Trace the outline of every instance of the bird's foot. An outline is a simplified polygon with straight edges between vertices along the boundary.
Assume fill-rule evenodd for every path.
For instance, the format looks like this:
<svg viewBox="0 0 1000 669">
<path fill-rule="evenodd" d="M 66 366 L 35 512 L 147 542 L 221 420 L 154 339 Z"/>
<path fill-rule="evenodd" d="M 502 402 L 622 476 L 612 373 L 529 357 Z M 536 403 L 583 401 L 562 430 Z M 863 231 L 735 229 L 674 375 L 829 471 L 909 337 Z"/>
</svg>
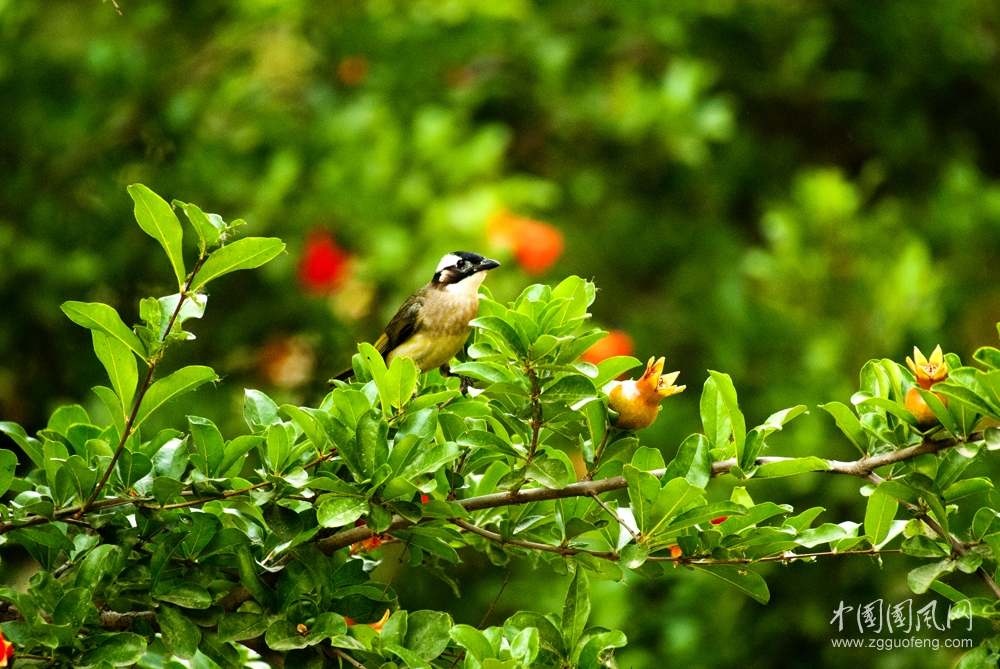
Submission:
<svg viewBox="0 0 1000 669">
<path fill-rule="evenodd" d="M 460 390 L 463 396 L 467 396 L 469 389 L 474 387 L 474 380 L 470 377 L 462 375 L 457 375 L 450 371 L 450 366 L 446 363 L 439 368 L 439 372 L 441 376 L 446 378 L 448 377 L 457 376 L 460 380 Z"/>
</svg>

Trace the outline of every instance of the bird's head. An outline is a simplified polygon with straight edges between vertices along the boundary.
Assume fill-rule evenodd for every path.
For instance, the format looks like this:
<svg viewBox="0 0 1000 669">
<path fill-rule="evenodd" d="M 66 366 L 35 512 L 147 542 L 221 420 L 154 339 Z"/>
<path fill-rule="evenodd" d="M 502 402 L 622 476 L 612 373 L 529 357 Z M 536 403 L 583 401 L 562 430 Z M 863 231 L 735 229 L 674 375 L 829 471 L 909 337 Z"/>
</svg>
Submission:
<svg viewBox="0 0 1000 669">
<path fill-rule="evenodd" d="M 457 251 L 445 255 L 438 265 L 432 283 L 436 286 L 452 290 L 469 288 L 476 291 L 485 277 L 486 272 L 499 266 L 499 262 L 471 252 Z"/>
</svg>

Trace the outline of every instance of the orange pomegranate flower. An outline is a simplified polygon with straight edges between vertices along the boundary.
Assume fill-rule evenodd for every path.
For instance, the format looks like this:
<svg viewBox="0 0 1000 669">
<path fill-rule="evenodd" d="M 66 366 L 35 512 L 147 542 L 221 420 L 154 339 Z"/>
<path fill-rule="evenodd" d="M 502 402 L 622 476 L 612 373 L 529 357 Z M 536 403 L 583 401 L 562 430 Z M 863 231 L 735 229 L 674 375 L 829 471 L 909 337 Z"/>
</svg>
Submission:
<svg viewBox="0 0 1000 669">
<path fill-rule="evenodd" d="M 614 426 L 619 429 L 626 430 L 640 430 L 650 426 L 656 419 L 660 408 L 659 403 L 665 398 L 681 392 L 687 387 L 673 385 L 680 372 L 661 374 L 665 360 L 662 356 L 659 360 L 649 359 L 645 372 L 639 380 L 613 381 L 604 388 L 610 389 L 608 393 L 610 408 L 619 414 Z"/>
<path fill-rule="evenodd" d="M 918 348 L 914 346 L 914 359 L 907 357 L 907 364 L 921 388 L 928 390 L 935 384 L 947 379 L 949 371 L 939 344 L 932 353 L 928 360 Z"/>
<path fill-rule="evenodd" d="M 380 634 L 383 628 L 390 616 L 390 612 L 387 608 L 381 619 L 374 623 L 368 623 L 367 625 Z M 353 626 L 357 624 L 352 618 L 344 616 L 344 619 L 348 627 Z"/>
<path fill-rule="evenodd" d="M 939 344 L 934 350 L 929 358 L 925 358 L 918 348 L 914 346 L 914 359 L 907 357 L 907 365 L 913 373 L 919 387 L 925 390 L 930 390 L 933 385 L 947 379 L 949 371 Z M 914 386 L 909 389 L 905 397 L 905 406 L 916 418 L 919 426 L 926 429 L 940 423 L 932 410 Z M 947 407 L 947 398 L 937 392 L 933 394 Z"/>
</svg>

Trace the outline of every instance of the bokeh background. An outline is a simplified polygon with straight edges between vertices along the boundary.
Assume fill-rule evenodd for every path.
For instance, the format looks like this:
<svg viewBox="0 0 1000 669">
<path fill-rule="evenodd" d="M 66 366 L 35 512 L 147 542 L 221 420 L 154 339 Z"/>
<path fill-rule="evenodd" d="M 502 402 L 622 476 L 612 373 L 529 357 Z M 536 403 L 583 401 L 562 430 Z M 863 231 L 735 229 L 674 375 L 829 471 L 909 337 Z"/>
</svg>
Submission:
<svg viewBox="0 0 1000 669">
<path fill-rule="evenodd" d="M 141 181 L 159 193 L 247 223 L 252 234 L 280 236 L 289 252 L 262 270 L 232 275 L 214 284 L 205 319 L 190 324 L 198 339 L 175 353 L 170 365 L 211 364 L 225 379 L 163 417 L 177 422 L 191 411 L 214 419 L 229 437 L 245 431 L 240 412 L 244 386 L 261 389 L 282 402 L 316 404 L 328 377 L 346 365 L 357 341 L 374 339 L 403 298 L 426 281 L 443 252 L 476 249 L 505 263 L 486 283 L 499 299 L 513 299 L 527 284 L 577 274 L 597 281 L 596 322 L 616 333 L 616 351 L 665 356 L 689 390 L 665 403 L 662 418 L 641 437 L 670 457 L 683 436 L 699 429 L 697 399 L 708 368 L 732 374 L 751 425 L 795 403 L 813 408 L 770 443 L 771 454 L 855 457 L 816 403 L 850 398 L 865 360 L 886 357 L 901 361 L 914 344 L 928 352 L 938 343 L 968 360 L 976 347 L 996 343 L 1000 292 L 1000 3 L 984 0 L 756 0 L 489 0 L 353 0 L 348 2 L 137 0 L 92 0 L 0 1 L 0 417 L 37 431 L 59 403 L 78 402 L 100 413 L 90 389 L 102 376 L 87 334 L 57 309 L 64 300 L 104 300 L 135 321 L 140 297 L 170 293 L 172 274 L 158 246 L 134 225 L 126 185 Z M 593 622 L 625 630 L 630 645 L 617 655 L 621 667 L 952 667 L 955 651 L 832 650 L 830 618 L 837 605 L 912 598 L 904 581 L 912 559 L 844 558 L 762 569 L 773 593 L 766 608 L 711 579 L 679 569 L 659 581 L 595 582 Z M 448 576 L 461 583 L 461 599 L 442 579 L 390 564 L 383 568 L 408 608 L 447 607 L 460 621 L 477 625 L 511 571 L 488 624 L 524 607 L 546 612 L 560 606 L 567 583 L 522 560 L 496 567 L 471 554 Z M 860 482 L 812 475 L 747 484 L 754 498 L 827 508 L 820 521 L 863 520 Z M 735 483 L 721 479 L 709 485 L 713 497 L 725 498 Z"/>
</svg>

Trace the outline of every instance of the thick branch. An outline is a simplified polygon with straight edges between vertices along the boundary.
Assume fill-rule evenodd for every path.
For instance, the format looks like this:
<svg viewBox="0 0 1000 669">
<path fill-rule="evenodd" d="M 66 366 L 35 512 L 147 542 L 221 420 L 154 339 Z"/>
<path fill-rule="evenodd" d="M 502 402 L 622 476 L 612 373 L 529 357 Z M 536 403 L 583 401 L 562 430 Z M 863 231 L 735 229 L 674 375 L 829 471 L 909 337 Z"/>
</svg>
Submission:
<svg viewBox="0 0 1000 669">
<path fill-rule="evenodd" d="M 542 488 L 520 489 L 465 499 L 456 501 L 468 511 L 472 511 L 573 497 L 585 497 L 627 488 L 627 483 L 623 475 L 594 481 L 579 481 L 560 489 Z M 962 443 L 953 439 L 934 441 L 925 439 L 921 444 L 880 455 L 849 462 L 828 460 L 830 468 L 813 470 L 817 472 L 849 475 L 867 479 L 875 469 L 898 463 L 923 454 L 935 453 Z M 360 526 L 320 539 L 316 545 L 327 554 L 372 537 L 373 533 L 365 526 Z M 712 463 L 712 476 L 716 477 L 727 473 L 737 464 L 734 458 Z M 395 516 L 387 532 L 406 528 L 415 524 L 399 516 Z M 793 460 L 785 457 L 758 457 L 756 465 Z M 648 472 L 659 478 L 665 474 L 665 468 Z M 969 436 L 974 440 L 982 438 L 980 432 Z M 433 519 L 426 519 L 419 522 L 427 522 Z"/>
</svg>

